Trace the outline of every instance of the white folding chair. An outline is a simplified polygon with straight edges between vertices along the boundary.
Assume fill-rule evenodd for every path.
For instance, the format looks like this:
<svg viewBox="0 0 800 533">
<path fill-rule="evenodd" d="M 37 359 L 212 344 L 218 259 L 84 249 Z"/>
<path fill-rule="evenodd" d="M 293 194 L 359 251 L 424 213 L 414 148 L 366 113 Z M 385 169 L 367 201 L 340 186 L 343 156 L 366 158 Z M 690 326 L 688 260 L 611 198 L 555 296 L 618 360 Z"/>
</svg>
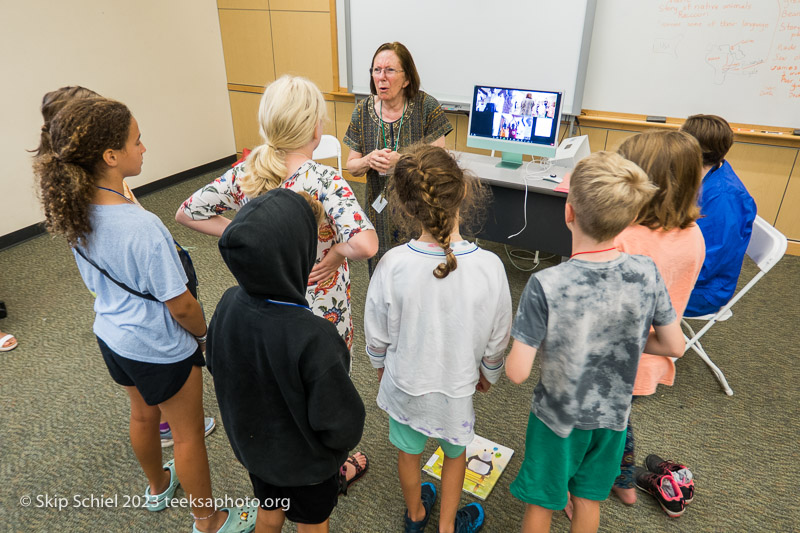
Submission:
<svg viewBox="0 0 800 533">
<path fill-rule="evenodd" d="M 732 316 L 731 307 L 761 279 L 783 256 L 787 248 L 787 238 L 780 232 L 760 217 L 756 216 L 752 229 L 751 239 L 745 254 L 754 261 L 759 271 L 745 286 L 734 295 L 730 301 L 715 314 L 693 317 L 684 317 L 682 324 L 690 331 L 691 338 L 685 335 L 686 345 L 684 353 L 690 349 L 694 350 L 712 370 L 727 395 L 734 394 L 721 370 L 712 362 L 699 340 L 715 323 L 726 320 Z M 686 320 L 703 320 L 707 323 L 696 334 Z"/>
<path fill-rule="evenodd" d="M 336 157 L 338 165 L 338 175 L 342 177 L 341 145 L 339 141 L 335 136 L 324 134 L 321 138 L 320 144 L 318 146 L 313 152 L 312 159 L 316 161 L 323 159 Z"/>
</svg>

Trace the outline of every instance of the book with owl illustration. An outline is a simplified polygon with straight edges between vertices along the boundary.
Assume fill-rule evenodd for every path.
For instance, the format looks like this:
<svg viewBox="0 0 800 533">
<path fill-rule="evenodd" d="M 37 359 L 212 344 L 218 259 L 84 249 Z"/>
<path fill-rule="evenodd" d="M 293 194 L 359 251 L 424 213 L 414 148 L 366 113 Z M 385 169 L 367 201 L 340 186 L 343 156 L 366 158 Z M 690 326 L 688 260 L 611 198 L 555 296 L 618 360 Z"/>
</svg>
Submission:
<svg viewBox="0 0 800 533">
<path fill-rule="evenodd" d="M 492 490 L 500 476 L 505 469 L 514 453 L 514 450 L 479 436 L 475 435 L 473 442 L 466 447 L 466 458 L 467 464 L 463 490 L 468 493 L 484 501 Z M 423 470 L 437 479 L 441 479 L 441 473 L 444 455 L 441 447 L 439 447 L 424 466 Z"/>
</svg>

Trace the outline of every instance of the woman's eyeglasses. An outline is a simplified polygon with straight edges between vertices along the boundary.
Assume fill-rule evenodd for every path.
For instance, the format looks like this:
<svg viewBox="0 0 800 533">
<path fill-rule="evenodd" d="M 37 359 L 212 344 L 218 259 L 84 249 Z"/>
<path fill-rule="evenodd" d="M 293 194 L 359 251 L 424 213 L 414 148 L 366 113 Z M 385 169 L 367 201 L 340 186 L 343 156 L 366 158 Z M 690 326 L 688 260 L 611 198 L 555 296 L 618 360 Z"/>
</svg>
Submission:
<svg viewBox="0 0 800 533">
<path fill-rule="evenodd" d="M 380 76 L 382 72 L 388 77 L 394 77 L 398 73 L 405 72 L 402 70 L 397 70 L 393 68 L 384 68 L 377 67 L 370 69 L 370 73 L 374 76 Z"/>
</svg>

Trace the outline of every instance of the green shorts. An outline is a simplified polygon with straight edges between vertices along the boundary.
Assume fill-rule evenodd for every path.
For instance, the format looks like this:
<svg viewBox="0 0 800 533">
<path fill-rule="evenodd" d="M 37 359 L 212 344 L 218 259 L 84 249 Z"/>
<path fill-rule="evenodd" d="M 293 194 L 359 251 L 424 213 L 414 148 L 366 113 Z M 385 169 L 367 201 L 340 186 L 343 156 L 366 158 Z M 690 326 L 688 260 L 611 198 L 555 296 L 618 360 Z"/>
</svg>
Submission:
<svg viewBox="0 0 800 533">
<path fill-rule="evenodd" d="M 429 437 L 407 425 L 401 423 L 395 420 L 390 416 L 390 427 L 389 438 L 392 444 L 405 453 L 412 455 L 418 455 L 422 453 Z M 448 458 L 455 459 L 462 455 L 465 451 L 466 447 L 452 444 L 441 438 L 436 438 L 444 453 Z"/>
<path fill-rule="evenodd" d="M 519 500 L 551 510 L 562 510 L 568 503 L 568 491 L 575 496 L 589 500 L 600 501 L 607 499 L 615 479 L 619 475 L 621 459 L 624 451 L 626 432 L 607 429 L 583 430 L 574 429 L 567 438 L 560 438 L 531 412 L 529 419 L 526 440 L 525 458 L 517 476 L 510 486 L 511 493 Z"/>
</svg>

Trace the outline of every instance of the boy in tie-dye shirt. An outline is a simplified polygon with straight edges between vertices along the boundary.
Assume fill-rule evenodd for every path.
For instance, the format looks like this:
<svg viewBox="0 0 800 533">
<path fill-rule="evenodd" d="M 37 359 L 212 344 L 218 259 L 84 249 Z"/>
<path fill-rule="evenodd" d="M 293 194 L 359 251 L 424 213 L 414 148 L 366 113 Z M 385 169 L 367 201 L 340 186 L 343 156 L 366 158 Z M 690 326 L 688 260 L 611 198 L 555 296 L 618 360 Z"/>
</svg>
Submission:
<svg viewBox="0 0 800 533">
<path fill-rule="evenodd" d="M 535 389 L 527 432 L 525 460 L 510 489 L 513 495 L 527 504 L 522 531 L 548 531 L 553 510 L 564 509 L 570 493 L 574 504 L 573 529 L 596 532 L 599 522 L 599 502 L 606 499 L 617 475 L 625 441 L 625 432 L 639 357 L 642 352 L 678 357 L 683 353 L 683 337 L 667 291 L 652 259 L 623 253 L 614 248 L 613 238 L 631 223 L 656 190 L 640 167 L 616 154 L 601 151 L 582 160 L 573 171 L 564 217 L 573 235 L 571 260 L 533 275 L 522 294 L 512 330 L 514 344 L 506 362 L 506 374 L 514 383 L 522 383 L 529 375 L 537 351 L 541 362 L 541 378 Z"/>
</svg>

